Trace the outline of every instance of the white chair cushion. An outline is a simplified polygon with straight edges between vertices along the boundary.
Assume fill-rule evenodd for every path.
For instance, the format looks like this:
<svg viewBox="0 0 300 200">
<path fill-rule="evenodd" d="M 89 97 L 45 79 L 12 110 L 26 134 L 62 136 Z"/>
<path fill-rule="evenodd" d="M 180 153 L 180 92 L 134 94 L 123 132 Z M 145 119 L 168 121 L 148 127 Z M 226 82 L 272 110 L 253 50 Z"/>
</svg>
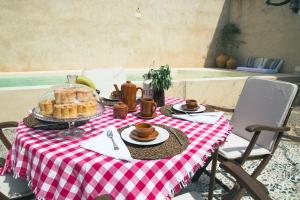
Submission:
<svg viewBox="0 0 300 200">
<path fill-rule="evenodd" d="M 31 195 L 32 193 L 29 187 L 28 186 L 28 182 L 25 180 L 19 178 L 17 179 L 13 178 L 13 176 L 9 174 L 5 174 L 7 175 L 0 176 L 0 189 L 1 193 L 2 193 L 10 199 L 23 197 Z"/>
<path fill-rule="evenodd" d="M 172 199 L 176 200 L 203 200 L 203 199 L 201 195 L 201 194 L 194 192 L 188 192 L 190 193 L 185 193 L 177 196 Z"/>
<path fill-rule="evenodd" d="M 117 84 L 121 90 L 120 86 L 126 81 L 126 76 L 125 72 L 123 68 L 97 68 L 93 69 L 84 70 L 82 74 L 92 80 L 95 84 L 96 88 L 100 90 L 100 96 L 104 97 L 108 97 L 109 96 L 111 92 L 115 90 L 113 84 Z"/>
<path fill-rule="evenodd" d="M 248 145 L 249 145 L 249 141 L 235 134 L 230 134 L 227 138 L 225 143 L 224 144 L 224 145 L 219 148 L 219 154 L 226 158 L 227 159 L 236 159 L 242 157 L 243 153 L 245 152 Z M 266 150 L 268 149 L 263 148 L 256 144 L 250 154 L 250 157 L 253 156 L 263 155 L 270 154 L 270 151 Z"/>
<path fill-rule="evenodd" d="M 296 94 L 298 89 L 297 85 L 291 83 L 280 81 L 269 80 L 257 78 L 249 78 L 246 82 L 238 101 L 234 112 L 231 120 L 231 124 L 234 128 L 234 133 L 247 140 L 251 140 L 253 134 L 245 130 L 247 126 L 255 124 L 259 124 L 278 127 L 283 125 Z M 275 140 L 278 134 L 270 132 L 266 133 L 262 132 L 257 140 L 257 144 L 271 151 Z"/>
</svg>

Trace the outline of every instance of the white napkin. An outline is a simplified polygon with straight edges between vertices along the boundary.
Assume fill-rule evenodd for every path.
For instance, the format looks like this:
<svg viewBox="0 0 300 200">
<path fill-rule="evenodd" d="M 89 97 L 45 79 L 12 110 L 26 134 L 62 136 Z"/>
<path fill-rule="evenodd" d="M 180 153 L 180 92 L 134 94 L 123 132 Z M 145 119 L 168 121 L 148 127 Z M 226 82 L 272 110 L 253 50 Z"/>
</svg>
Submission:
<svg viewBox="0 0 300 200">
<path fill-rule="evenodd" d="M 129 151 L 127 147 L 121 138 L 120 135 L 117 130 L 114 126 L 109 126 L 100 134 L 87 140 L 80 143 L 80 147 L 91 150 L 107 156 L 122 160 L 132 161 L 134 160 L 131 156 Z M 115 142 L 118 146 L 120 150 L 114 150 L 113 144 L 111 138 L 109 138 L 106 134 L 108 130 L 111 130 L 113 134 L 113 138 Z"/>
<path fill-rule="evenodd" d="M 174 114 L 173 117 L 176 118 L 183 119 L 189 121 L 198 123 L 199 122 L 201 123 L 212 124 L 216 123 L 220 117 L 225 113 L 222 112 L 205 112 L 207 113 L 192 114 L 192 113 L 188 115 L 189 114 Z"/>
</svg>

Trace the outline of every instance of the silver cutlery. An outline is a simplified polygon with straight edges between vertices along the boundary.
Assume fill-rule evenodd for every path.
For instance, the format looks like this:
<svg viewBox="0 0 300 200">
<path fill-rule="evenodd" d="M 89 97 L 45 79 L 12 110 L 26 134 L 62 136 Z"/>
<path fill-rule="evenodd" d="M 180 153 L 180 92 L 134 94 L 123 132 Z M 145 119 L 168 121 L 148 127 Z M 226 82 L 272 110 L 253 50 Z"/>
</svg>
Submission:
<svg viewBox="0 0 300 200">
<path fill-rule="evenodd" d="M 167 110 L 172 114 L 174 114 L 174 111 L 169 108 L 166 107 L 165 109 Z"/>
<path fill-rule="evenodd" d="M 114 150 L 119 150 L 119 148 L 115 142 L 113 138 L 113 134 L 111 130 L 108 130 L 107 132 L 107 136 L 111 139 L 114 147 Z"/>
<path fill-rule="evenodd" d="M 215 114 L 211 114 L 199 113 L 193 113 L 185 112 L 186 115 L 193 116 L 208 116 L 212 117 L 217 116 Z"/>
<path fill-rule="evenodd" d="M 170 128 L 170 132 L 174 134 L 172 135 L 174 135 L 181 146 L 183 145 L 183 143 L 181 139 L 181 137 L 180 139 L 176 132 L 173 128 Z"/>
</svg>

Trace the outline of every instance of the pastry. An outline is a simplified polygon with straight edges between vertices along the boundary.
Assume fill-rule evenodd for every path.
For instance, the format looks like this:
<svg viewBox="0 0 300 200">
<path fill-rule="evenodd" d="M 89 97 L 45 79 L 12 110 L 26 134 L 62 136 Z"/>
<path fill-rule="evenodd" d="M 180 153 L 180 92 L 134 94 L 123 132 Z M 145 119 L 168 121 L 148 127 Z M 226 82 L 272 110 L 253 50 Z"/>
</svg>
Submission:
<svg viewBox="0 0 300 200">
<path fill-rule="evenodd" d="M 88 89 L 81 88 L 76 90 L 76 94 L 77 100 L 81 102 L 85 102 L 89 101 L 93 99 L 93 95 L 92 91 Z"/>
<path fill-rule="evenodd" d="M 54 104 L 53 117 L 56 118 L 61 119 L 62 117 L 62 107 L 64 107 L 60 104 Z"/>
<path fill-rule="evenodd" d="M 48 99 L 44 100 L 43 100 L 39 102 L 40 113 L 43 115 L 47 116 L 51 116 L 53 112 L 53 104 L 52 100 Z"/>
<path fill-rule="evenodd" d="M 77 109 L 78 115 L 85 116 L 85 117 L 94 115 L 95 113 L 96 115 L 96 105 L 97 105 L 96 101 L 89 101 L 87 102 L 81 102 L 77 104 Z"/>
<path fill-rule="evenodd" d="M 88 104 L 89 102 L 90 115 L 95 115 L 96 113 L 97 106 L 97 102 L 95 101 L 89 101 Z"/>
<path fill-rule="evenodd" d="M 97 103 L 95 99 L 91 90 L 83 88 L 76 89 L 74 88 L 58 88 L 54 90 L 55 100 L 46 99 L 39 102 L 40 112 L 44 115 L 51 116 L 58 119 L 66 119 L 77 118 L 78 116 L 82 116 L 86 117 L 91 116 L 96 114 Z"/>
<path fill-rule="evenodd" d="M 76 93 L 74 89 L 70 88 L 63 88 L 61 89 L 56 89 L 54 90 L 55 102 L 57 104 L 63 104 L 72 103 L 76 101 Z"/>
<path fill-rule="evenodd" d="M 73 103 L 74 104 L 69 104 L 68 107 L 69 114 L 69 118 L 76 118 L 77 116 L 77 104 Z"/>
<path fill-rule="evenodd" d="M 87 113 L 87 108 L 86 103 L 82 102 L 81 102 L 77 104 L 77 109 L 78 115 L 85 116 L 89 115 Z"/>
<path fill-rule="evenodd" d="M 76 118 L 78 114 L 77 113 L 77 104 L 73 103 L 71 104 L 54 104 L 54 108 L 53 115 L 54 118 L 63 119 Z"/>
<path fill-rule="evenodd" d="M 61 117 L 62 119 L 66 119 L 70 118 L 69 111 L 69 105 L 67 104 L 63 104 L 65 105 L 61 105 Z"/>
</svg>

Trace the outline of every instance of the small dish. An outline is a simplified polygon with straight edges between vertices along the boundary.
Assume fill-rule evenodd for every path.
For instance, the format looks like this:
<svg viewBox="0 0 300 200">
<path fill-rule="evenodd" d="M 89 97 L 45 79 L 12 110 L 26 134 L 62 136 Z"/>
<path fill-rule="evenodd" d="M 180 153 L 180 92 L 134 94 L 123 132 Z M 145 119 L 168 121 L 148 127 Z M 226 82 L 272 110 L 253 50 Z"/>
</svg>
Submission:
<svg viewBox="0 0 300 200">
<path fill-rule="evenodd" d="M 133 130 L 130 134 L 129 136 L 133 139 L 139 141 L 145 142 L 146 141 L 151 141 L 155 139 L 156 139 L 159 134 L 157 131 L 153 131 L 151 134 L 146 137 L 139 137 L 137 132 L 135 131 L 137 130 Z"/>
<path fill-rule="evenodd" d="M 182 104 L 184 105 L 181 105 L 181 108 L 186 111 L 197 111 L 199 108 L 199 106 L 198 106 L 194 108 L 188 108 L 186 104 Z"/>
<path fill-rule="evenodd" d="M 135 124 L 135 130 L 134 130 L 136 134 L 135 135 L 142 138 L 146 138 L 152 135 L 152 134 L 155 130 L 151 124 L 147 123 L 137 123 L 139 124 Z"/>
<path fill-rule="evenodd" d="M 136 140 L 131 137 L 130 136 L 131 132 L 135 129 L 135 126 L 129 126 L 129 127 L 124 129 L 120 134 L 122 139 L 127 142 L 133 144 L 144 146 L 150 145 L 154 145 L 159 144 L 165 141 L 169 138 L 169 133 L 166 129 L 153 125 L 155 126 L 153 126 L 158 133 L 158 135 L 155 139 L 148 141 L 140 141 Z"/>
<path fill-rule="evenodd" d="M 153 115 L 148 117 L 149 116 L 145 117 L 147 116 L 142 116 L 140 111 L 137 115 L 138 118 L 145 119 L 152 119 L 156 117 L 157 117 L 157 113 L 153 113 Z"/>
<path fill-rule="evenodd" d="M 202 112 L 206 110 L 205 106 L 198 104 L 199 108 L 196 110 L 184 110 L 182 107 L 182 105 L 186 104 L 184 103 L 177 103 L 179 104 L 174 104 L 172 108 L 177 111 L 185 113 L 187 112 L 192 113 L 198 113 Z"/>
</svg>

